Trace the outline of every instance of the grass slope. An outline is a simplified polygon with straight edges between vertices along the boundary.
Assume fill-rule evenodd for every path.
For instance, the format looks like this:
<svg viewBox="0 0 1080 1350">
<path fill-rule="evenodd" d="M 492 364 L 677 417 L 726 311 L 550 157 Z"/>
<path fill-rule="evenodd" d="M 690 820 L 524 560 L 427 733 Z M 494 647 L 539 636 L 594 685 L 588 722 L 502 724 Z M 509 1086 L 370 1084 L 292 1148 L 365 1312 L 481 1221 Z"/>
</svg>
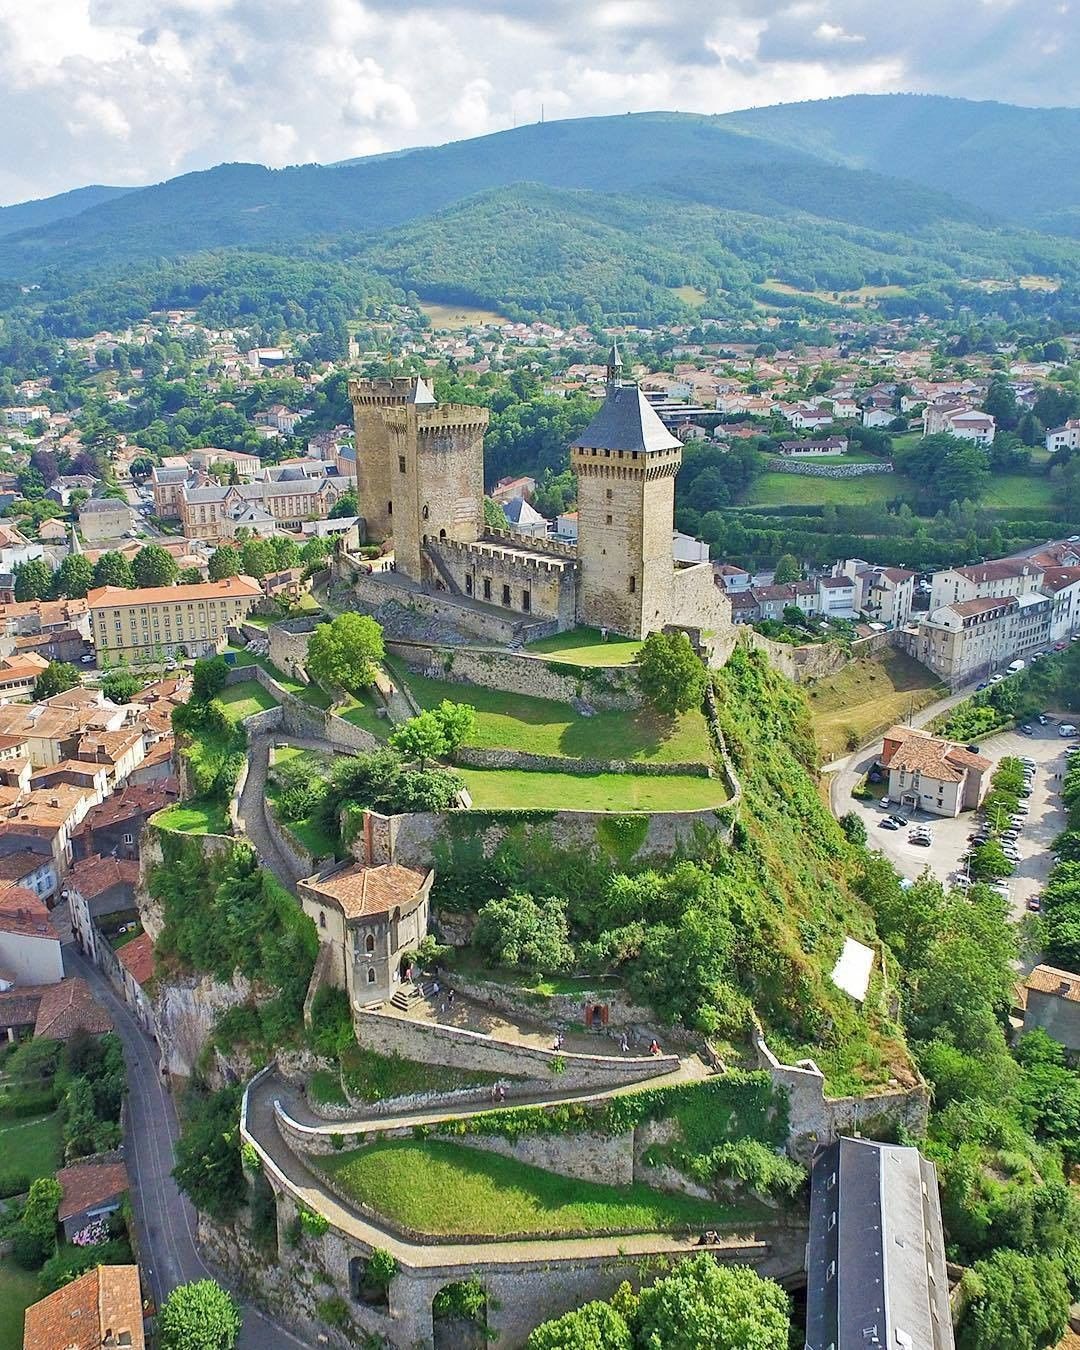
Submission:
<svg viewBox="0 0 1080 1350">
<path fill-rule="evenodd" d="M 176 833 L 193 834 L 230 834 L 231 830 L 226 804 L 220 801 L 192 799 L 165 809 L 152 817 L 153 824 Z"/>
<path fill-rule="evenodd" d="M 2 1259 L 0 1263 L 0 1350 L 23 1350 L 23 1323 L 25 1309 L 39 1299 L 37 1274 L 23 1270 L 11 1259 Z"/>
<path fill-rule="evenodd" d="M 889 649 L 869 659 L 852 662 L 835 675 L 813 682 L 806 690 L 813 716 L 815 737 L 824 761 L 836 758 L 857 745 L 863 745 L 876 734 L 944 695 L 945 690 L 931 671 L 905 653 Z"/>
<path fill-rule="evenodd" d="M 617 1187 L 565 1178 L 510 1159 L 453 1144 L 393 1140 L 314 1161 L 353 1197 L 396 1223 L 435 1236 L 476 1235 L 498 1237 L 587 1234 L 614 1231 L 657 1232 L 727 1226 L 760 1217 L 760 1211 L 655 1191 L 641 1184 Z"/>
<path fill-rule="evenodd" d="M 713 758 L 705 720 L 697 709 L 670 719 L 646 708 L 635 713 L 601 712 L 584 718 L 568 704 L 471 685 L 455 684 L 415 674 L 395 663 L 395 672 L 423 708 L 436 707 L 443 699 L 470 704 L 477 710 L 478 728 L 467 744 L 479 748 L 508 748 L 540 754 L 583 758 L 596 757 L 661 762 L 708 762 Z"/>
<path fill-rule="evenodd" d="M 15 1121 L 0 1127 L 0 1157 L 6 1170 L 16 1173 L 24 1173 L 32 1180 L 42 1176 L 52 1175 L 62 1160 L 62 1125 L 58 1112 L 24 1121 Z"/>
<path fill-rule="evenodd" d="M 644 643 L 639 641 L 611 633 L 605 641 L 597 629 L 583 627 L 550 636 L 528 645 L 527 654 L 544 655 L 551 659 L 581 666 L 611 666 L 635 663 Z"/>
<path fill-rule="evenodd" d="M 574 774 L 459 768 L 476 809 L 521 809 L 611 811 L 655 811 L 662 812 L 702 810 L 721 806 L 728 798 L 722 779 L 679 775 L 651 776 L 628 774 Z"/>
</svg>

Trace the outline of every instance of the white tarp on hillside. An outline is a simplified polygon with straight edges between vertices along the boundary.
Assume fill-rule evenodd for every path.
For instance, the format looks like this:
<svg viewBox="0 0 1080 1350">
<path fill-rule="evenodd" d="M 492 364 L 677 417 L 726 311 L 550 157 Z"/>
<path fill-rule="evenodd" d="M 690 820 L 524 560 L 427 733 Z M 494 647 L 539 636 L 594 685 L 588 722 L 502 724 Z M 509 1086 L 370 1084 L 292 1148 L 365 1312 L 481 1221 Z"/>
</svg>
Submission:
<svg viewBox="0 0 1080 1350">
<path fill-rule="evenodd" d="M 874 961 L 874 951 L 853 939 L 846 937 L 841 955 L 831 975 L 833 982 L 842 990 L 861 1003 L 865 998 Z"/>
</svg>

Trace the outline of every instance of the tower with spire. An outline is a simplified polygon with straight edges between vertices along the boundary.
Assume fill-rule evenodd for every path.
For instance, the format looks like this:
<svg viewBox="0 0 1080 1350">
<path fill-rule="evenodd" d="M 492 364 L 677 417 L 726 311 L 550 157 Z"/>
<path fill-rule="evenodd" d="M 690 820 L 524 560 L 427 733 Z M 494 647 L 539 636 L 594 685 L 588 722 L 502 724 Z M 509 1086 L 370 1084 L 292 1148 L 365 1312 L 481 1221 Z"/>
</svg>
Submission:
<svg viewBox="0 0 1080 1350">
<path fill-rule="evenodd" d="M 675 477 L 682 459 L 682 444 L 666 428 L 635 382 L 622 379 L 623 366 L 617 343 L 613 341 L 607 360 L 607 385 L 605 401 L 588 427 L 571 446 L 571 466 L 578 481 L 578 622 L 640 638 L 662 627 L 671 620 L 674 578 L 672 543 Z"/>
</svg>

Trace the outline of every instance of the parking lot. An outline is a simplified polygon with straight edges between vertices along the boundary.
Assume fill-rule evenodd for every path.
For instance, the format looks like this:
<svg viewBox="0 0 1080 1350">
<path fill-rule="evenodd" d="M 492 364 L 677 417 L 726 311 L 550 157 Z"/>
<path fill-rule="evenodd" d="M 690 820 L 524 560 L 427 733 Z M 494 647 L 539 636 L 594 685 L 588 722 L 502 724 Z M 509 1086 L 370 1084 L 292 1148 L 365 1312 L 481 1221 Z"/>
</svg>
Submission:
<svg viewBox="0 0 1080 1350">
<path fill-rule="evenodd" d="M 1028 898 L 1040 892 L 1053 860 L 1048 846 L 1064 827 L 1065 818 L 1060 806 L 1059 783 L 1053 775 L 1065 773 L 1067 747 L 1074 742 L 1059 737 L 1057 720 L 1046 728 L 1034 723 L 1032 737 L 1011 731 L 985 738 L 980 744 L 981 753 L 995 762 L 1006 756 L 1029 757 L 1038 765 L 1031 798 L 1024 801 L 1029 810 L 1018 844 L 1020 862 L 1008 880 L 1011 910 L 1017 919 L 1025 913 Z M 914 879 L 928 867 L 940 880 L 947 882 L 962 866 L 961 860 L 967 848 L 968 837 L 982 816 L 968 811 L 953 819 L 935 816 L 923 811 L 882 807 L 876 802 L 851 799 L 850 808 L 860 813 L 866 825 L 869 846 L 878 849 L 892 861 L 902 876 Z M 881 821 L 891 810 L 921 825 L 930 825 L 934 841 L 929 848 L 911 842 L 908 829 L 891 832 L 881 827 Z"/>
</svg>

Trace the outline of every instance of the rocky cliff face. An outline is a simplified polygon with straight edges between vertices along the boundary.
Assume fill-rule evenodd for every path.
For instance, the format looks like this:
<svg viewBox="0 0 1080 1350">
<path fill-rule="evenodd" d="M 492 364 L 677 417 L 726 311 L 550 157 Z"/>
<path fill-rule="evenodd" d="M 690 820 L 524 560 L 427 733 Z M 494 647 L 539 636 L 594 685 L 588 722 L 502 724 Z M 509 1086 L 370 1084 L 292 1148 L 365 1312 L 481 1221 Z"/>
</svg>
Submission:
<svg viewBox="0 0 1080 1350">
<path fill-rule="evenodd" d="M 179 975 L 159 984 L 153 1005 L 162 1060 L 170 1074 L 190 1076 L 203 1049 L 211 1037 L 215 1021 L 225 1011 L 249 1000 L 253 994 L 250 982 L 242 976 L 236 974 L 230 982 L 224 983 L 206 975 Z"/>
</svg>

